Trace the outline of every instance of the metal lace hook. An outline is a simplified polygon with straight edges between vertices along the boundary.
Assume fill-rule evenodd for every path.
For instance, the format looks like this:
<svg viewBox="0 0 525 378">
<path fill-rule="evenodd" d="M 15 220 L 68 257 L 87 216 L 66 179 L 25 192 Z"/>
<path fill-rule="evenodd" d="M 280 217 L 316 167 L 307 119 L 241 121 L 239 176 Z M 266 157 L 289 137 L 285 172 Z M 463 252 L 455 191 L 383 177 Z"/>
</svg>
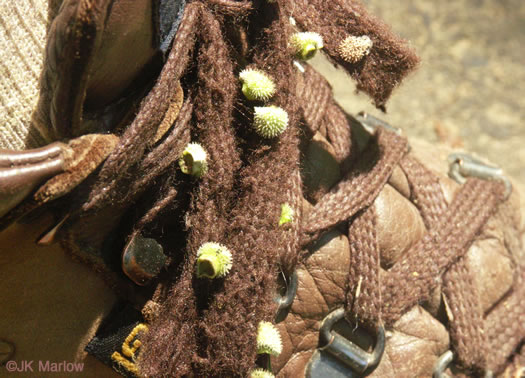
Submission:
<svg viewBox="0 0 525 378">
<path fill-rule="evenodd" d="M 359 112 L 355 118 L 365 129 L 365 130 L 371 134 L 375 133 L 375 130 L 381 127 L 396 134 L 400 136 L 402 135 L 402 130 L 393 126 L 382 120 L 365 112 L 361 111 L 363 112 Z"/>
<path fill-rule="evenodd" d="M 403 135 L 403 129 L 395 127 L 384 121 L 361 110 L 354 118 L 362 126 L 365 131 L 371 135 L 374 135 L 378 129 L 383 129 L 390 132 L 395 134 L 400 137 L 404 138 Z M 407 144 L 408 152 L 412 150 L 411 144 Z"/>
<path fill-rule="evenodd" d="M 318 348 L 329 353 L 345 365 L 357 373 L 362 374 L 368 373 L 376 367 L 381 360 L 385 347 L 385 333 L 383 325 L 379 325 L 377 330 L 375 347 L 371 353 L 367 352 L 340 334 L 332 332 L 334 325 L 340 320 L 344 318 L 344 308 L 338 308 L 323 319 L 320 330 L 320 345 L 324 345 Z"/>
<path fill-rule="evenodd" d="M 489 165 L 479 160 L 478 160 L 467 154 L 461 153 L 453 153 L 448 156 L 449 168 L 449 176 L 457 182 L 461 184 L 465 182 L 467 177 L 475 177 L 486 180 L 499 180 L 505 185 L 504 200 L 507 200 L 512 192 L 512 185 L 509 179 L 504 174 L 501 168 Z"/>
</svg>

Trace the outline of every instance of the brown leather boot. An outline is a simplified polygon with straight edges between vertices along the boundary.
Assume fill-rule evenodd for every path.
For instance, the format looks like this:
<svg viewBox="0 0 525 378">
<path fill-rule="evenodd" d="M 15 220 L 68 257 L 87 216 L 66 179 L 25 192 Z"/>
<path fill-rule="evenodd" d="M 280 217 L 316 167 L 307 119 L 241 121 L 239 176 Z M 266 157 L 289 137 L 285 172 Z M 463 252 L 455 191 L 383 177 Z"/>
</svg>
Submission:
<svg viewBox="0 0 525 378">
<path fill-rule="evenodd" d="M 15 254 L 22 226 L 17 225 L 3 233 L 4 261 L 0 266 L 13 285 L 26 281 L 25 297 L 7 287 L 0 295 L 6 315 L 2 340 L 14 344 L 5 357 L 17 361 L 36 359 L 38 344 L 51 351 L 45 358 L 85 362 L 88 374 L 107 374 L 103 367 L 85 357 L 84 349 L 123 375 L 154 376 L 272 376 L 271 370 L 279 376 L 417 376 L 517 374 L 524 331 L 522 232 L 518 194 L 500 170 L 470 157 L 402 137 L 399 131 L 369 115 L 347 116 L 333 100 L 330 85 L 304 61 L 321 49 L 349 73 L 381 109 L 394 87 L 418 62 L 413 53 L 355 1 L 338 0 L 332 2 L 292 0 L 262 1 L 108 1 L 67 0 L 50 2 L 54 21 L 49 30 L 40 99 L 33 121 L 61 143 L 55 156 L 52 148 L 21 154 L 4 151 L 0 161 L 11 162 L 11 155 L 21 157 L 0 176 L 4 226 L 42 205 L 56 217 L 39 242 L 47 245 L 58 239 L 67 253 L 96 269 L 100 277 L 69 260 L 55 244 L 38 255 L 29 247 Z M 29 334 L 26 321 L 17 319 L 30 302 L 37 317 Z M 47 163 L 36 175 L 23 175 L 24 167 Z M 25 238 L 46 230 L 39 222 Z M 132 30 L 123 15 L 137 20 Z M 270 341 L 258 330 L 269 327 Z M 281 343 L 269 323 L 276 323 Z M 101 277 L 121 301 L 102 285 Z M 196 174 L 195 166 L 207 167 Z"/>
</svg>

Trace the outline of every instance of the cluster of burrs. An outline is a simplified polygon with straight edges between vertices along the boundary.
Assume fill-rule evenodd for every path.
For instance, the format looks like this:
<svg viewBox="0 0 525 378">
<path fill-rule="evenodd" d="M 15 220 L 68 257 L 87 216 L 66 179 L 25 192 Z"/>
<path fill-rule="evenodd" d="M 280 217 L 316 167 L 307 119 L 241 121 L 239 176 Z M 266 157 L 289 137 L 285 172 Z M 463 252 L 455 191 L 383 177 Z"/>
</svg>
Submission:
<svg viewBox="0 0 525 378">
<path fill-rule="evenodd" d="M 288 125 L 288 115 L 285 110 L 276 106 L 271 105 L 267 106 L 254 106 L 254 118 L 253 125 L 256 132 L 263 138 L 273 138 L 278 136 L 284 132 Z M 239 77 L 242 83 L 242 91 L 245 97 L 250 101 L 268 102 L 274 96 L 276 89 L 274 82 L 268 74 L 260 70 L 249 68 L 240 72 Z M 322 37 L 318 33 L 305 32 L 301 33 L 296 33 L 291 36 L 290 43 L 294 50 L 297 58 L 304 60 L 312 58 L 318 50 L 323 47 Z"/>
<path fill-rule="evenodd" d="M 370 53 L 373 46 L 373 42 L 371 38 L 365 34 L 361 36 L 348 36 L 343 40 L 340 43 L 338 47 L 338 53 L 344 60 L 350 63 L 357 63 Z M 306 60 L 313 58 L 316 54 L 323 46 L 323 39 L 318 33 L 312 32 L 299 32 L 301 33 L 296 33 L 291 36 L 290 43 L 295 52 L 297 59 Z"/>
<path fill-rule="evenodd" d="M 197 264 L 196 273 L 199 278 L 219 278 L 225 276 L 232 266 L 232 254 L 225 246 L 211 241 L 202 245 L 197 253 Z M 258 135 L 264 138 L 275 138 L 284 132 L 288 125 L 288 115 L 286 111 L 278 106 L 255 106 L 253 126 Z M 267 102 L 273 97 L 276 91 L 276 87 L 272 79 L 265 72 L 255 69 L 248 68 L 239 73 L 239 77 L 242 83 L 242 91 L 247 100 L 254 101 Z M 203 147 L 197 143 L 190 143 L 184 150 L 179 160 L 179 165 L 183 173 L 199 178 L 206 174 L 208 169 L 207 154 Z M 292 35 L 290 39 L 290 44 L 293 48 L 298 59 L 305 60 L 311 59 L 323 46 L 323 39 L 318 33 L 308 32 L 299 32 Z M 288 204 L 283 204 L 279 224 L 281 226 L 292 221 L 294 212 Z"/>
<path fill-rule="evenodd" d="M 201 245 L 197 252 L 196 273 L 198 278 L 216 279 L 226 276 L 232 267 L 232 254 L 226 246 L 215 242 L 208 242 Z M 286 130 L 289 121 L 287 112 L 282 108 L 272 105 L 254 107 L 254 114 L 253 127 L 257 134 L 264 138 L 274 138 L 280 135 Z M 248 68 L 239 73 L 239 77 L 242 83 L 242 92 L 249 101 L 256 101 L 266 103 L 275 95 L 276 85 L 268 74 L 260 70 Z M 207 154 L 203 147 L 197 143 L 190 143 L 183 152 L 179 160 L 181 171 L 196 178 L 201 178 L 208 171 Z M 263 321 L 259 323 L 257 338 L 257 353 L 278 356 L 282 350 L 281 338 L 278 331 L 272 323 Z M 296 58 L 303 60 L 311 59 L 323 45 L 322 37 L 318 33 L 305 32 L 293 34 L 290 40 L 290 44 L 294 49 Z M 294 212 L 290 205 L 286 203 L 281 206 L 281 213 L 278 225 L 282 226 L 293 221 Z M 270 378 L 274 377 L 271 371 L 270 359 L 268 358 L 268 369 L 257 368 L 250 373 L 250 378 Z"/>
<path fill-rule="evenodd" d="M 273 138 L 278 136 L 284 132 L 288 125 L 288 115 L 286 111 L 278 106 L 254 106 L 254 118 L 253 125 L 256 132 L 263 138 Z M 259 101 L 266 102 L 270 100 L 275 93 L 276 89 L 274 82 L 265 72 L 258 70 L 249 68 L 240 72 L 239 77 L 242 83 L 242 91 L 245 97 L 251 101 Z"/>
<path fill-rule="evenodd" d="M 268 106 L 255 106 L 253 126 L 256 132 L 263 138 L 275 138 L 284 132 L 288 125 L 288 115 L 286 111 L 279 107 L 272 105 Z M 256 101 L 267 102 L 273 97 L 276 91 L 276 87 L 269 75 L 260 70 L 249 68 L 240 72 L 239 77 L 242 83 L 242 92 L 249 101 Z M 323 40 L 320 34 L 313 32 L 296 32 L 290 38 L 290 44 L 297 59 L 306 61 L 314 57 L 319 50 L 323 48 Z M 183 152 L 179 162 L 182 172 L 200 178 L 207 172 L 206 151 L 198 143 L 190 143 Z M 373 43 L 369 36 L 349 36 L 342 41 L 338 49 L 343 59 L 354 64 L 370 53 Z"/>
<path fill-rule="evenodd" d="M 196 272 L 197 278 L 205 278 L 212 279 L 224 277 L 230 270 L 232 266 L 232 254 L 229 249 L 218 243 L 212 242 L 208 242 L 201 245 L 197 252 Z M 179 160 L 179 165 L 182 172 L 196 178 L 200 178 L 207 173 L 208 169 L 207 158 L 207 154 L 203 147 L 197 143 L 189 143 L 184 150 Z"/>
<path fill-rule="evenodd" d="M 197 253 L 197 267 L 196 271 L 197 277 L 211 279 L 224 277 L 228 273 L 232 266 L 232 254 L 226 247 L 218 243 L 211 242 L 207 242 L 200 247 Z M 265 354 L 271 356 L 278 356 L 282 351 L 282 344 L 279 332 L 275 326 L 269 322 L 263 321 L 259 323 L 256 342 L 257 354 Z M 268 364 L 267 369 L 258 368 L 251 371 L 250 378 L 274 378 L 271 367 L 270 358 L 268 358 Z M 289 206 L 285 204 L 281 215 L 280 224 L 286 223 L 292 220 L 293 212 Z"/>
</svg>

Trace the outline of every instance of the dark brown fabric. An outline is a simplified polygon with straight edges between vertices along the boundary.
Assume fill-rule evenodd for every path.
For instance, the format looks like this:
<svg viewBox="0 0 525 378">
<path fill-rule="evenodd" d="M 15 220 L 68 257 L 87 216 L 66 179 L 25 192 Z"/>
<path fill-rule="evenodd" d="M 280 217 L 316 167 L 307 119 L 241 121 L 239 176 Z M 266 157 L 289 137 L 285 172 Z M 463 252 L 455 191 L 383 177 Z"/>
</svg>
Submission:
<svg viewBox="0 0 525 378">
<path fill-rule="evenodd" d="M 332 103 L 328 108 L 324 116 L 324 121 L 327 125 L 327 138 L 331 143 L 334 149 L 335 156 L 337 160 L 341 165 L 343 172 L 347 171 L 351 156 L 352 140 L 351 129 L 346 115 L 339 105 Z"/>
<path fill-rule="evenodd" d="M 348 121 L 347 116 L 341 108 L 334 100 L 332 94 L 332 89 L 327 80 L 310 66 L 306 65 L 304 74 L 299 76 L 296 95 L 307 127 L 314 136 L 318 130 L 330 142 L 333 148 L 335 157 L 338 163 L 343 163 L 343 169 L 348 165 L 351 152 L 352 140 L 350 122 Z"/>
<path fill-rule="evenodd" d="M 202 178 L 185 221 L 189 232 L 188 249 L 182 275 L 173 288 L 144 342 L 141 363 L 143 373 L 154 375 L 168 370 L 175 374 L 221 375 L 250 370 L 255 358 L 254 344 L 256 325 L 261 319 L 272 320 L 275 309 L 272 298 L 275 291 L 276 268 L 270 261 L 281 262 L 281 269 L 287 273 L 293 269 L 299 235 L 299 221 L 295 220 L 288 228 L 276 229 L 282 204 L 288 202 L 297 203 L 301 197 L 297 171 L 299 154 L 294 101 L 286 92 L 295 92 L 290 80 L 294 80 L 293 66 L 283 55 L 266 58 L 266 51 L 261 51 L 253 60 L 268 69 L 285 72 L 276 83 L 280 91 L 274 101 L 290 113 L 290 125 L 278 142 L 260 143 L 247 159 L 245 168 L 240 171 L 241 186 L 232 187 L 240 164 L 232 127 L 233 102 L 236 80 L 232 75 L 233 71 L 218 19 L 204 7 L 200 6 L 200 50 L 198 58 L 198 89 L 195 95 L 195 136 L 209 153 L 210 163 L 209 173 Z M 206 241 L 221 242 L 234 253 L 234 267 L 217 289 L 212 283 L 193 278 L 196 250 Z M 281 18 L 276 18 L 265 31 L 271 35 L 269 48 L 285 52 L 284 46 L 287 42 L 287 35 L 282 35 L 283 26 Z M 232 104 L 221 107 L 223 113 L 217 113 L 215 103 Z M 230 335 L 232 324 L 236 324 L 236 338 Z M 233 202 L 237 193 L 244 194 Z M 253 177 L 265 178 L 254 182 Z"/>
<path fill-rule="evenodd" d="M 294 0 L 286 3 L 287 9 L 290 14 L 304 31 L 316 32 L 320 33 L 324 41 L 324 49 L 332 60 L 348 71 L 357 82 L 357 87 L 371 96 L 374 100 L 377 107 L 383 108 L 392 91 L 402 80 L 418 63 L 418 59 L 403 41 L 393 35 L 387 26 L 369 14 L 359 1 L 336 0 L 332 1 L 316 0 Z M 342 59 L 338 52 L 339 44 L 349 35 L 358 36 L 367 35 L 372 39 L 373 45 L 370 54 L 361 61 L 355 64 L 348 63 Z"/>
<path fill-rule="evenodd" d="M 272 102 L 286 110 L 290 118 L 288 127 L 278 140 L 267 143 L 257 143 L 256 149 L 248 156 L 246 167 L 240 170 L 240 196 L 232 213 L 232 223 L 227 232 L 227 244 L 234 252 L 235 266 L 224 281 L 224 290 L 215 295 L 201 323 L 208 342 L 206 352 L 210 360 L 203 362 L 203 375 L 241 375 L 252 368 L 256 354 L 254 341 L 257 334 L 257 325 L 261 320 L 272 321 L 277 309 L 272 297 L 276 290 L 276 279 L 279 268 L 288 273 L 294 268 L 278 264 L 294 260 L 286 257 L 289 253 L 296 254 L 298 243 L 298 233 L 295 229 L 298 223 L 294 222 L 290 227 L 277 227 L 281 210 L 281 205 L 289 200 L 289 194 L 297 185 L 297 172 L 299 157 L 297 129 L 297 110 L 294 98 L 290 94 L 295 92 L 295 70 L 286 54 L 289 32 L 286 15 L 276 8 L 268 8 L 262 19 L 271 20 L 261 31 L 261 36 L 268 38 L 266 46 L 254 55 L 253 60 L 257 67 L 263 68 L 268 72 L 279 72 L 274 78 L 278 91 Z M 235 328 L 236 332 L 232 339 L 231 330 Z"/>
<path fill-rule="evenodd" d="M 177 197 L 178 191 L 174 188 L 169 188 L 165 194 L 160 197 L 142 218 L 138 221 L 136 225 L 136 229 L 141 229 L 150 223 L 152 223 L 159 215 L 163 211 L 173 205 L 173 203 Z"/>
<path fill-rule="evenodd" d="M 144 341 L 145 346 L 140 364 L 142 372 L 147 375 L 157 375 L 170 370 L 178 375 L 190 374 L 194 369 L 194 353 L 198 350 L 197 341 L 199 331 L 195 324 L 198 316 L 197 299 L 193 286 L 199 284 L 193 282 L 194 266 L 198 248 L 204 243 L 210 241 L 224 243 L 223 236 L 227 223 L 233 185 L 234 174 L 240 163 L 231 123 L 235 79 L 232 72 L 232 64 L 222 43 L 220 26 L 217 20 L 201 6 L 194 6 L 204 28 L 198 32 L 203 43 L 200 51 L 198 80 L 200 84 L 196 97 L 194 116 L 197 124 L 198 139 L 210 156 L 209 172 L 203 178 L 194 196 L 186 222 L 186 227 L 190 230 L 187 257 L 180 280 L 174 287 L 157 320 L 152 326 Z M 221 113 L 217 112 L 213 105 L 216 100 L 226 104 Z M 217 163 L 224 162 L 224 166 Z"/>
<path fill-rule="evenodd" d="M 139 177 L 132 185 L 129 191 L 131 195 L 139 192 L 145 188 L 147 183 L 151 182 L 178 160 L 180 153 L 187 145 L 191 140 L 189 123 L 193 112 L 192 98 L 190 97 L 185 103 L 182 108 L 178 118 L 172 129 L 163 141 L 155 148 L 147 154 L 141 162 L 137 173 Z"/>
<path fill-rule="evenodd" d="M 450 318 L 450 335 L 454 350 L 457 354 L 457 363 L 468 369 L 475 369 L 475 367 L 485 367 L 487 362 L 487 339 L 484 329 L 484 322 L 483 315 L 478 287 L 474 281 L 474 274 L 476 273 L 471 270 L 466 260 L 463 256 L 455 265 L 448 270 L 444 276 L 443 287 L 444 285 L 443 294 L 446 299 L 448 314 Z"/>
<path fill-rule="evenodd" d="M 333 102 L 332 93 L 332 89 L 329 83 L 316 71 L 311 66 L 306 66 L 304 74 L 299 76 L 297 88 L 297 97 L 301 104 L 301 109 L 307 126 L 313 134 L 321 127 L 321 123 L 326 114 L 326 110 Z"/>
<path fill-rule="evenodd" d="M 428 230 L 432 229 L 437 226 L 440 219 L 445 212 L 447 207 L 447 203 L 440 185 L 438 178 L 430 171 L 426 168 L 416 159 L 412 156 L 408 156 L 400 162 L 400 167 L 404 170 L 406 176 L 411 178 L 408 181 L 412 201 L 416 206 L 420 212 L 425 225 Z"/>
<path fill-rule="evenodd" d="M 225 14 L 230 14 L 236 16 L 248 14 L 248 12 L 252 10 L 253 6 L 252 1 L 246 0 L 208 0 L 209 4 L 214 11 L 219 12 Z"/>
<path fill-rule="evenodd" d="M 140 141 L 149 141 L 155 137 L 158 126 L 161 122 L 173 98 L 178 92 L 179 80 L 186 67 L 193 47 L 194 31 L 192 27 L 196 13 L 192 6 L 188 6 L 176 37 L 174 41 L 172 50 L 156 84 L 143 101 L 138 114 L 134 121 L 126 130 L 120 140 L 119 144 L 115 150 L 107 159 L 103 165 L 99 175 L 99 182 L 91 191 L 90 198 L 83 206 L 84 211 L 100 208 L 110 203 L 121 202 L 123 197 L 121 188 L 130 168 L 142 158 L 148 143 L 140 143 Z"/>
</svg>

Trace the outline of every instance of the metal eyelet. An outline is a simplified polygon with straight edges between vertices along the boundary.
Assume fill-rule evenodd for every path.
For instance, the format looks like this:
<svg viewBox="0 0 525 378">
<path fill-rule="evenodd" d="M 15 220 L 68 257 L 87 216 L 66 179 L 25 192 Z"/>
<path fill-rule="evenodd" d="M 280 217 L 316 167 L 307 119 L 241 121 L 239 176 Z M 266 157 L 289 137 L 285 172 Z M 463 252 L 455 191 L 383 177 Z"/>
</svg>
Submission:
<svg viewBox="0 0 525 378">
<path fill-rule="evenodd" d="M 275 323 L 278 323 L 284 320 L 289 310 L 292 305 L 296 295 L 298 286 L 298 280 L 297 271 L 294 271 L 287 280 L 285 278 L 286 289 L 286 293 L 282 296 L 278 294 L 273 300 L 279 305 L 275 318 Z"/>
<path fill-rule="evenodd" d="M 450 366 L 454 358 L 454 353 L 450 350 L 448 350 L 439 357 L 435 365 L 434 364 L 434 369 L 432 377 L 435 378 L 449 378 L 448 374 L 444 373 L 446 369 Z M 485 373 L 484 378 L 493 378 L 494 374 L 491 370 L 486 370 Z"/>
<path fill-rule="evenodd" d="M 340 320 L 344 318 L 344 308 L 339 308 L 329 314 L 324 319 L 321 325 L 319 341 L 320 345 L 319 350 L 327 353 L 334 357 L 343 365 L 360 375 L 369 373 L 380 363 L 385 347 L 385 333 L 383 325 L 379 325 L 377 330 L 375 347 L 372 352 L 367 352 L 360 347 L 341 335 L 332 331 L 335 324 Z"/>
<path fill-rule="evenodd" d="M 510 181 L 503 173 L 502 169 L 494 166 L 491 166 L 474 158 L 468 154 L 460 153 L 454 153 L 448 156 L 449 168 L 449 176 L 457 182 L 461 184 L 465 182 L 467 177 L 474 177 L 486 180 L 501 180 L 505 187 L 504 200 L 507 200 L 512 192 L 512 185 Z"/>
<path fill-rule="evenodd" d="M 439 357 L 435 365 L 434 364 L 434 369 L 432 377 L 435 378 L 449 378 L 447 374 L 443 373 L 448 367 L 453 360 L 454 357 L 452 351 L 448 350 L 443 354 Z"/>
</svg>

